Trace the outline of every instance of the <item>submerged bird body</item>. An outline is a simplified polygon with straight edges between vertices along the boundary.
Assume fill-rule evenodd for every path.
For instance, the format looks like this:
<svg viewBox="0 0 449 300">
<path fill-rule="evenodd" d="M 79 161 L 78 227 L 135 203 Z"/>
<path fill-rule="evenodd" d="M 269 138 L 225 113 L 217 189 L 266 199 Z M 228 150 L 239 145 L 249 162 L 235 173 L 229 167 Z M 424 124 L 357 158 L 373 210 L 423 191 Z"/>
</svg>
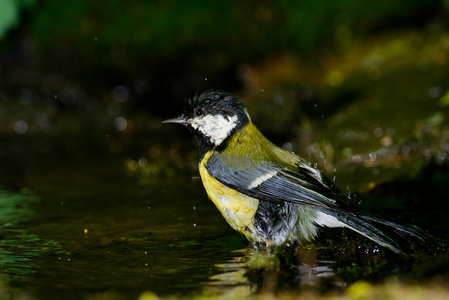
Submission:
<svg viewBox="0 0 449 300">
<path fill-rule="evenodd" d="M 396 238 L 404 236 L 412 236 L 422 241 L 431 240 L 429 236 L 416 227 L 401 225 L 360 213 L 349 204 L 341 192 L 333 186 L 331 182 L 307 162 L 295 154 L 278 147 L 265 138 L 253 124 L 245 107 L 236 97 L 224 92 L 211 91 L 202 94 L 187 102 L 182 117 L 164 122 L 182 124 L 190 129 L 196 137 L 199 145 L 199 172 L 208 195 L 217 207 L 231 227 L 242 233 L 251 241 L 269 246 L 277 246 L 292 241 L 311 241 L 317 236 L 320 227 L 347 227 L 400 254 L 404 251 Z"/>
</svg>

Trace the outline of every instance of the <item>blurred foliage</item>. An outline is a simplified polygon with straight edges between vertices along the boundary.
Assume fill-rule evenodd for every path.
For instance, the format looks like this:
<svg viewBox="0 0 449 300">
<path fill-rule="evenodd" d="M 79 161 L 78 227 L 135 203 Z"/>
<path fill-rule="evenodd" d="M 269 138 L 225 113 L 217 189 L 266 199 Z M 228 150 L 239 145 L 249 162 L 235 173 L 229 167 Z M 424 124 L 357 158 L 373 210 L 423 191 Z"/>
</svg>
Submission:
<svg viewBox="0 0 449 300">
<path fill-rule="evenodd" d="M 93 1 L 85 0 L 73 1 L 69 4 L 56 0 L 41 0 L 30 16 L 30 30 L 42 54 L 46 55 L 48 64 L 61 69 L 62 64 L 65 73 L 92 76 L 95 84 L 126 78 L 131 75 L 147 78 L 154 92 L 162 85 L 163 91 L 170 90 L 178 83 L 195 90 L 212 85 L 234 90 L 240 87 L 236 75 L 236 66 L 242 62 L 254 62 L 267 55 L 282 52 L 294 52 L 300 55 L 309 55 L 315 53 L 324 46 L 335 48 L 350 42 L 354 36 L 364 36 L 383 29 L 424 24 L 437 15 L 439 1 L 413 0 L 361 2 L 355 0 L 321 1 L 221 1 L 150 1 L 146 2 L 135 0 Z"/>
<path fill-rule="evenodd" d="M 350 178 L 357 178 L 359 190 L 371 189 L 375 182 L 386 181 L 404 174 L 415 174 L 429 161 L 446 161 L 449 147 L 447 70 L 449 39 L 441 17 L 445 2 L 420 0 L 391 2 L 361 3 L 354 0 L 253 2 L 223 1 L 185 3 L 181 1 L 74 1 L 69 4 L 54 0 L 40 0 L 26 16 L 25 38 L 11 35 L 19 40 L 10 57 L 3 56 L 0 64 L 7 71 L 0 74 L 2 81 L 7 83 L 0 93 L 0 97 L 11 101 L 0 101 L 0 133 L 13 139 L 15 135 L 28 134 L 40 141 L 34 147 L 45 153 L 59 147 L 65 151 L 88 149 L 93 152 L 106 146 L 112 153 L 124 153 L 126 168 L 141 181 L 160 176 L 169 176 L 183 170 L 196 172 L 194 144 L 186 142 L 184 131 L 165 127 L 161 130 L 159 115 L 174 116 L 180 111 L 168 99 L 182 100 L 188 92 L 214 87 L 233 91 L 239 84 L 241 98 L 246 101 L 254 121 L 270 139 L 316 163 L 332 178 L 339 172 L 337 180 L 354 185 Z M 60 137 L 57 147 L 38 136 L 44 132 L 46 137 Z M 407 117 L 398 122 L 396 115 L 407 107 Z M 4 153 L 19 153 L 14 146 L 3 146 Z M 154 138 L 166 129 L 172 138 Z M 151 115 L 140 110 L 146 103 L 150 104 Z M 124 91 L 125 97 L 117 97 L 116 91 Z"/>
<path fill-rule="evenodd" d="M 25 8 L 30 6 L 34 4 L 35 0 L 2 0 L 0 3 L 0 40 L 5 36 L 8 31 L 16 26 L 20 23 L 20 10 L 25 7 Z"/>
<path fill-rule="evenodd" d="M 449 147 L 449 132 L 448 107 L 445 103 L 448 91 L 449 35 L 437 27 L 430 26 L 421 30 L 404 30 L 399 33 L 378 35 L 366 41 L 356 40 L 342 53 L 328 53 L 320 56 L 320 62 L 309 63 L 292 55 L 285 55 L 267 59 L 261 64 L 244 66 L 245 86 L 242 99 L 246 100 L 252 119 L 266 135 L 277 144 L 292 150 L 314 163 L 332 179 L 338 172 L 337 182 L 364 191 L 393 178 L 404 178 L 419 173 L 424 165 L 432 161 L 440 164 L 448 159 Z"/>
<path fill-rule="evenodd" d="M 95 1 L 83 0 L 72 2 L 68 5 L 56 0 L 42 0 L 33 17 L 32 27 L 41 46 L 46 47 L 58 46 L 58 42 L 74 42 L 75 49 L 89 53 L 102 53 L 101 62 L 123 64 L 129 60 L 136 62 L 143 58 L 147 60 L 156 60 L 162 57 L 167 58 L 190 49 L 202 53 L 209 47 L 209 51 L 231 52 L 233 56 L 248 57 L 273 51 L 289 49 L 303 53 L 315 51 L 319 46 L 336 39 L 344 39 L 343 35 L 364 34 L 380 29 L 386 26 L 393 27 L 407 24 L 426 23 L 438 9 L 438 1 L 414 0 L 363 2 L 353 0 L 323 1 L 252 1 L 243 3 L 239 1 L 161 1 L 145 2 L 134 0 Z M 97 38 L 103 42 L 103 47 L 97 48 L 93 42 Z"/>
</svg>

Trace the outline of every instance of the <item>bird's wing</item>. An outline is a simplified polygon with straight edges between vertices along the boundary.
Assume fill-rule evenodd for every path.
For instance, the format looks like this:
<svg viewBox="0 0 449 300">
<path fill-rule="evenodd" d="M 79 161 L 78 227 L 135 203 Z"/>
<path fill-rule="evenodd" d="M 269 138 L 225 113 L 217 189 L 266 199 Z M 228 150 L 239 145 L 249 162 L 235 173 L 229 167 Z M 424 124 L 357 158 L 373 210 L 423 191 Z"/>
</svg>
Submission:
<svg viewBox="0 0 449 300">
<path fill-rule="evenodd" d="M 340 192 L 332 188 L 331 183 L 316 170 L 307 165 L 303 165 L 301 161 L 297 167 L 297 172 L 292 171 L 291 166 L 286 166 L 272 162 L 256 162 L 246 157 L 233 158 L 229 160 L 225 157 L 218 155 L 214 155 L 208 160 L 207 169 L 210 175 L 228 187 L 235 189 L 244 194 L 261 200 L 276 203 L 288 202 L 292 203 L 312 205 L 320 208 L 322 212 L 335 218 L 348 227 L 381 245 L 386 247 L 398 253 L 406 253 L 405 248 L 410 247 L 407 237 L 417 238 L 426 245 L 435 245 L 433 238 L 418 228 L 410 225 L 403 225 L 387 221 L 365 214 L 359 213 L 357 209 L 344 202 Z M 406 246 L 398 245 L 405 242 Z"/>
<path fill-rule="evenodd" d="M 249 196 L 262 200 L 276 203 L 289 202 L 300 204 L 307 204 L 324 208 L 337 209 L 341 208 L 340 201 L 330 185 L 329 181 L 321 175 L 319 171 L 307 165 L 301 165 L 296 166 L 297 172 L 293 171 L 286 167 L 272 162 L 257 162 L 245 157 L 232 157 L 232 163 L 228 163 L 227 159 L 220 155 L 214 155 L 207 161 L 207 169 L 210 175 L 225 185 Z"/>
</svg>

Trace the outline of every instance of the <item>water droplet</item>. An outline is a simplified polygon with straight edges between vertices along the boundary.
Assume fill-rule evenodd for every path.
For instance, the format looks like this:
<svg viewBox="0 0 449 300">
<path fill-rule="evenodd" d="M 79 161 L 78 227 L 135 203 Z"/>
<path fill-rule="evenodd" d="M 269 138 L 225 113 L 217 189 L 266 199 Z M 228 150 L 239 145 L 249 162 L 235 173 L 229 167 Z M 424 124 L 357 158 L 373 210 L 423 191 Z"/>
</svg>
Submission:
<svg viewBox="0 0 449 300">
<path fill-rule="evenodd" d="M 118 131 L 122 131 L 126 129 L 127 125 L 127 122 L 125 118 L 122 117 L 118 117 L 114 119 L 114 126 Z"/>
<path fill-rule="evenodd" d="M 384 147 L 388 147 L 392 145 L 393 143 L 392 137 L 388 136 L 383 136 L 380 141 L 382 146 Z"/>
<path fill-rule="evenodd" d="M 383 129 L 379 127 L 378 127 L 374 129 L 374 135 L 377 137 L 381 137 L 383 134 Z"/>
<path fill-rule="evenodd" d="M 22 120 L 17 120 L 14 125 L 14 129 L 17 134 L 24 134 L 26 133 L 28 129 L 28 123 Z"/>
<path fill-rule="evenodd" d="M 129 91 L 127 87 L 122 85 L 116 85 L 112 90 L 111 95 L 115 102 L 116 101 L 118 103 L 122 103 L 126 102 L 129 96 Z"/>
<path fill-rule="evenodd" d="M 291 151 L 293 150 L 293 146 L 292 144 L 287 142 L 288 143 L 283 144 L 282 148 L 287 151 Z"/>
<path fill-rule="evenodd" d="M 147 166 L 147 159 L 145 158 L 141 158 L 138 160 L 138 164 L 141 168 L 142 166 L 142 168 Z"/>
<path fill-rule="evenodd" d="M 320 152 L 320 155 L 319 155 L 321 159 L 322 159 L 325 164 L 326 162 L 326 157 L 324 153 L 322 152 Z"/>
</svg>

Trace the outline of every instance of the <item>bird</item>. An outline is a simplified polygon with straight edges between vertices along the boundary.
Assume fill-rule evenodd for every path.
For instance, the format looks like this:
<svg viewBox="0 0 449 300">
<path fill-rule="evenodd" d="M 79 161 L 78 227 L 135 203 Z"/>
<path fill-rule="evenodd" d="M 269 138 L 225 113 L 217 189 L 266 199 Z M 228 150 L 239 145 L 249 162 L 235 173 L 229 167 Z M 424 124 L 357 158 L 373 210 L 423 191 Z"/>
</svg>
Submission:
<svg viewBox="0 0 449 300">
<path fill-rule="evenodd" d="M 187 99 L 181 116 L 163 121 L 163 123 L 178 124 L 188 128 L 197 140 L 199 152 L 199 173 L 208 196 L 212 201 L 232 228 L 241 233 L 258 246 L 275 247 L 296 243 L 313 242 L 322 228 L 348 228 L 384 247 L 400 254 L 409 254 L 412 248 L 409 242 L 410 238 L 418 240 L 422 244 L 431 244 L 434 240 L 430 235 L 413 225 L 400 224 L 382 219 L 363 212 L 352 203 L 348 199 L 334 184 L 309 162 L 292 152 L 285 150 L 269 141 L 257 128 L 253 123 L 246 107 L 236 96 L 222 90 L 209 90 Z"/>
</svg>

